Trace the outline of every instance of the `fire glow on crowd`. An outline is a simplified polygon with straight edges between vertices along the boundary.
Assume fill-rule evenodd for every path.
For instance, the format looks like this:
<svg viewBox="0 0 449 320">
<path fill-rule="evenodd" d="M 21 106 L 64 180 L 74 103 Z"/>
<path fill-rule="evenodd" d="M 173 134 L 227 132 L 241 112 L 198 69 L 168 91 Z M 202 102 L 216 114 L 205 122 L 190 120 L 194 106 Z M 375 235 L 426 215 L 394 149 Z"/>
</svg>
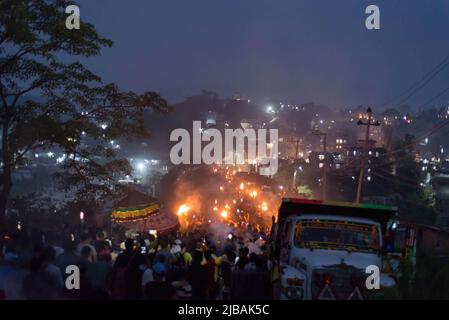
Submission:
<svg viewBox="0 0 449 320">
<path fill-rule="evenodd" d="M 270 228 L 272 216 L 276 217 L 283 193 L 283 187 L 278 187 L 278 191 L 272 188 L 252 179 L 250 174 L 241 171 L 238 167 L 230 166 L 214 166 L 209 169 L 212 177 L 203 179 L 203 181 L 194 181 L 186 177 L 180 177 L 176 187 L 176 204 L 172 210 L 177 214 L 182 231 L 194 226 L 217 223 L 223 223 L 237 227 L 245 228 L 250 225 L 259 232 L 267 232 Z"/>
</svg>

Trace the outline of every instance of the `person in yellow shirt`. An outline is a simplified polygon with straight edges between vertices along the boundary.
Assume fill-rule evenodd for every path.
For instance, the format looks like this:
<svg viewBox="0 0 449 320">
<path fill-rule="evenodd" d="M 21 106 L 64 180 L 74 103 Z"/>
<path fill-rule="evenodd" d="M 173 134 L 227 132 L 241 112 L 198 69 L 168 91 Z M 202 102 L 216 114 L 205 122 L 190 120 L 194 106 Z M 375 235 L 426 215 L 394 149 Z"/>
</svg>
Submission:
<svg viewBox="0 0 449 320">
<path fill-rule="evenodd" d="M 218 282 L 219 278 L 219 269 L 221 265 L 222 261 L 222 257 L 221 256 L 217 256 L 216 252 L 216 248 L 215 246 L 211 246 L 210 249 L 212 258 L 214 259 L 215 263 L 215 275 L 214 273 L 215 282 Z"/>
<path fill-rule="evenodd" d="M 180 253 L 184 260 L 186 266 L 190 266 L 192 261 L 192 256 L 186 249 L 186 248 L 185 244 L 181 244 L 181 251 Z"/>
</svg>

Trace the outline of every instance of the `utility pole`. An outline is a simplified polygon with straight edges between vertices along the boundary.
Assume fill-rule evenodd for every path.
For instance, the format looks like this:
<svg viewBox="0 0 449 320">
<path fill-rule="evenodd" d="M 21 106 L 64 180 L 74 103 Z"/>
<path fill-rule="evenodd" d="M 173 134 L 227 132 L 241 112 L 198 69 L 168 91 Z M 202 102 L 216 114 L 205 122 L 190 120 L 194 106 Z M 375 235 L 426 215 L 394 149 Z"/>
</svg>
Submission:
<svg viewBox="0 0 449 320">
<path fill-rule="evenodd" d="M 312 132 L 312 134 L 322 137 L 323 145 L 324 161 L 322 177 L 323 182 L 322 187 L 322 200 L 326 200 L 327 192 L 327 168 L 328 164 L 327 157 L 327 133 L 323 132 L 318 129 L 317 129 Z"/>
<path fill-rule="evenodd" d="M 357 123 L 357 125 L 365 125 L 366 127 L 364 146 L 362 155 L 362 159 L 361 163 L 358 183 L 357 190 L 356 199 L 356 203 L 359 204 L 361 199 L 361 195 L 362 187 L 364 176 L 366 163 L 368 159 L 368 151 L 370 131 L 370 126 L 372 125 L 377 126 L 381 126 L 380 125 L 379 121 L 373 122 L 372 121 L 372 109 L 368 106 L 367 112 L 368 116 L 368 120 L 365 124 L 361 118 Z"/>
<path fill-rule="evenodd" d="M 299 159 L 299 145 L 301 141 L 302 140 L 298 137 L 294 137 L 294 138 L 289 139 L 286 141 L 295 143 L 295 148 L 294 167 L 294 171 L 292 183 L 292 189 L 295 189 L 296 183 L 297 170 L 296 166 Z"/>
</svg>

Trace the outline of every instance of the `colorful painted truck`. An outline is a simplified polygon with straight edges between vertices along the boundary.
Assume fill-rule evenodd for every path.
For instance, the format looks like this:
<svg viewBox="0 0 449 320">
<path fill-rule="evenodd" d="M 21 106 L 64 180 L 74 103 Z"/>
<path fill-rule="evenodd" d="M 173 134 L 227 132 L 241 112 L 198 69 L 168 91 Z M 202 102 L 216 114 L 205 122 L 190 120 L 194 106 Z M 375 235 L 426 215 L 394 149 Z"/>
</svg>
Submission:
<svg viewBox="0 0 449 320">
<path fill-rule="evenodd" d="M 383 288 L 395 286 L 396 282 L 393 278 L 382 272 L 384 263 L 384 236 L 389 223 L 396 212 L 396 208 L 377 205 L 359 204 L 302 199 L 296 198 L 284 198 L 279 211 L 278 219 L 273 228 L 273 244 L 275 255 L 280 267 L 280 299 L 326 299 L 331 300 L 350 299 L 368 299 L 379 296 Z M 374 289 L 366 284 L 368 278 L 377 266 L 380 289 Z"/>
</svg>

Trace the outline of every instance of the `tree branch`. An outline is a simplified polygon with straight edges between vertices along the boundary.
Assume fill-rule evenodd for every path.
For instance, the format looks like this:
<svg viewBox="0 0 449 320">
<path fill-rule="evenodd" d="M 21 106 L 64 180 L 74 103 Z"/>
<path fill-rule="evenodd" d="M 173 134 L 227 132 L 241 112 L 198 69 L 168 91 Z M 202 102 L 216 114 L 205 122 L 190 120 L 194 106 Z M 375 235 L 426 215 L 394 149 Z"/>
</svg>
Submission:
<svg viewBox="0 0 449 320">
<path fill-rule="evenodd" d="M 14 161 L 12 161 L 11 165 L 14 166 L 20 162 L 20 158 L 21 160 L 25 154 L 29 151 L 38 147 L 39 146 L 35 144 L 31 144 L 33 145 L 28 146 L 21 152 L 16 154 L 15 157 Z"/>
</svg>

